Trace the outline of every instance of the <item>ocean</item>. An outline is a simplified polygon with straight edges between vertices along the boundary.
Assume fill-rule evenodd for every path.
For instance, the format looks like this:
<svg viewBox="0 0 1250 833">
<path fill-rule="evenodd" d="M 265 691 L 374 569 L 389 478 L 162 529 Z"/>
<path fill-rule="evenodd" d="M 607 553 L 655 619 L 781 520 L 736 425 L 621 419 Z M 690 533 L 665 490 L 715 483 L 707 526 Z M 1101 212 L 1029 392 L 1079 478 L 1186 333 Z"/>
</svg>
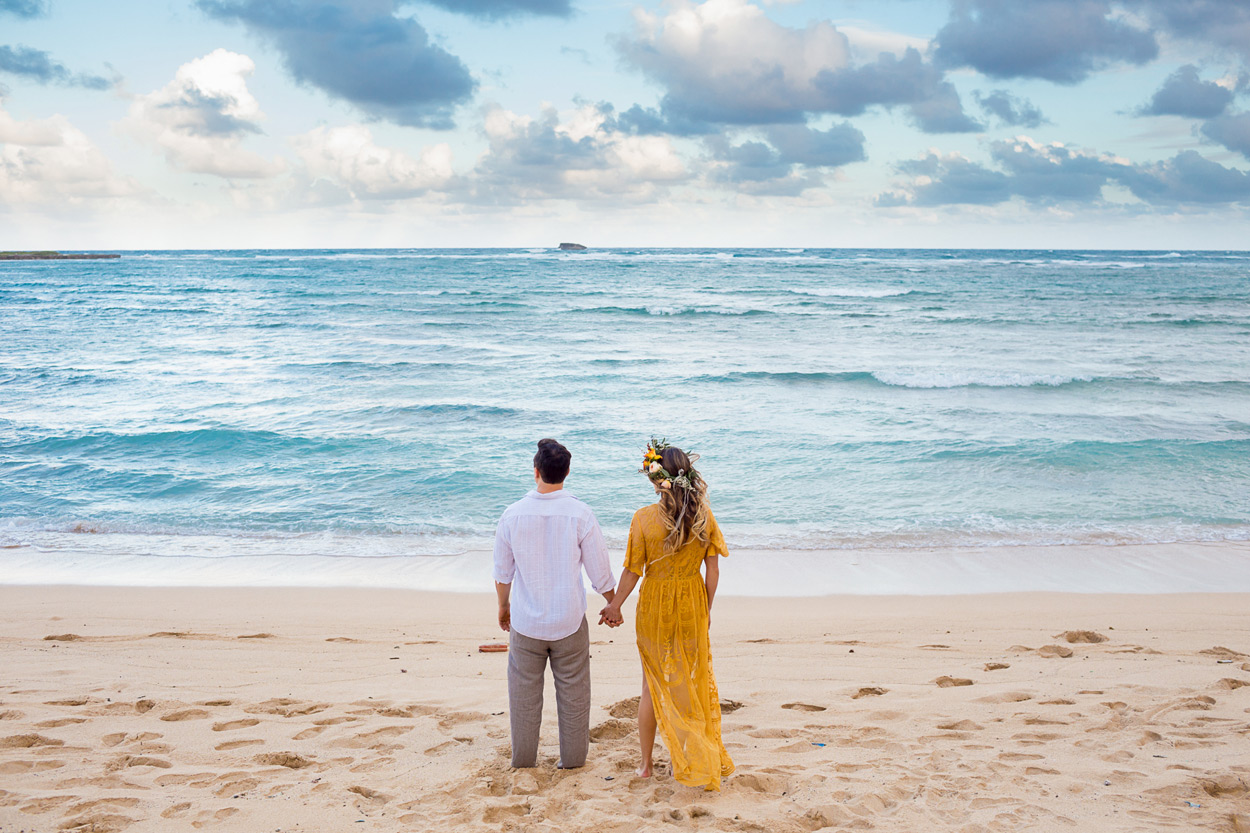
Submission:
<svg viewBox="0 0 1250 833">
<path fill-rule="evenodd" d="M 360 562 L 382 557 L 434 586 L 459 555 L 487 550 L 499 513 L 532 486 L 531 458 L 538 438 L 557 437 L 574 453 L 568 488 L 594 508 L 612 547 L 622 548 L 632 513 L 654 497 L 638 466 L 652 434 L 699 453 L 712 504 L 732 548 L 775 551 L 921 554 L 959 548 L 1250 541 L 1250 254 L 1242 252 L 816 250 L 491 250 L 123 252 L 120 261 L 0 262 L 0 581 L 249 583 L 351 580 Z"/>
</svg>

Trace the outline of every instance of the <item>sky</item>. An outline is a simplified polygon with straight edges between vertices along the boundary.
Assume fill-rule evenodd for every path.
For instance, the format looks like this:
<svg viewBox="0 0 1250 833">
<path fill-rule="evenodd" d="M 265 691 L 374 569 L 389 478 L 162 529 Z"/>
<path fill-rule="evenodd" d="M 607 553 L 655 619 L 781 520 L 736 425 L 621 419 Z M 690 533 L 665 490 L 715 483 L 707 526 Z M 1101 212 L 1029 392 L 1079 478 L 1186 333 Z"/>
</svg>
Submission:
<svg viewBox="0 0 1250 833">
<path fill-rule="evenodd" d="M 115 0 L 0 0 L 0 249 L 121 249 L 514 246 L 695 246 L 1214 249 L 1250 249 L 1250 4 L 1241 0 L 687 0 Z"/>
</svg>

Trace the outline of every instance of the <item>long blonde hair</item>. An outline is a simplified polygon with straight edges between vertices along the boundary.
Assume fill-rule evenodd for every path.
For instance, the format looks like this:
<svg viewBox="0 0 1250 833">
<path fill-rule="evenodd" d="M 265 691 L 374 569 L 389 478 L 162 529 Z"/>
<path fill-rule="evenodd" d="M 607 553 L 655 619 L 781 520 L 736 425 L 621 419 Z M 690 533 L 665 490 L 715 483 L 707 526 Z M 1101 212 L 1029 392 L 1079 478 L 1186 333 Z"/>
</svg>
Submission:
<svg viewBox="0 0 1250 833">
<path fill-rule="evenodd" d="M 706 498 L 707 486 L 701 475 L 693 469 L 691 461 L 685 452 L 678 448 L 670 446 L 661 452 L 663 468 L 675 478 L 683 474 L 690 484 L 688 488 L 672 480 L 670 488 L 659 488 L 661 508 L 665 527 L 668 533 L 664 540 L 665 552 L 677 552 L 693 539 L 705 543 L 709 540 L 707 531 L 709 510 Z"/>
</svg>

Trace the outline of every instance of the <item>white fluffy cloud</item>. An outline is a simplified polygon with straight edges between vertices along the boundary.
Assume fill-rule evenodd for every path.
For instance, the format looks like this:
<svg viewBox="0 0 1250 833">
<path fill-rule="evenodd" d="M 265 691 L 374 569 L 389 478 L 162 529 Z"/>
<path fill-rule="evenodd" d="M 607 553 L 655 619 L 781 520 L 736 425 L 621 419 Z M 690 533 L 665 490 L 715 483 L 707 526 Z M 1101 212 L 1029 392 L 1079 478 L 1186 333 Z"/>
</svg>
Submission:
<svg viewBox="0 0 1250 833">
<path fill-rule="evenodd" d="M 133 196 L 141 192 L 133 181 L 118 176 L 109 161 L 87 136 L 61 116 L 40 120 L 17 120 L 0 108 L 0 206 L 46 206 L 61 211 L 67 206 L 82 206 L 99 200 Z"/>
<path fill-rule="evenodd" d="M 795 111 L 818 111 L 824 109 L 825 95 L 815 82 L 822 73 L 840 70 L 850 63 L 850 45 L 847 37 L 828 21 L 815 21 L 802 30 L 784 27 L 768 19 L 763 10 L 743 0 L 710 0 L 700 5 L 682 1 L 663 17 L 641 9 L 634 11 L 636 31 L 633 41 L 621 44 L 625 56 L 645 72 L 665 83 L 671 96 L 694 111 L 693 103 L 703 100 L 708 114 L 753 114 L 752 122 L 773 115 L 784 117 Z"/>
<path fill-rule="evenodd" d="M 182 65 L 171 82 L 161 89 L 135 99 L 124 125 L 132 134 L 159 147 L 171 165 L 190 172 L 210 174 L 231 179 L 265 178 L 280 172 L 284 166 L 281 160 L 268 160 L 242 147 L 243 140 L 262 131 L 258 125 L 264 116 L 257 101 L 247 88 L 247 79 L 255 69 L 253 61 L 245 55 L 218 49 L 210 54 Z"/>
<path fill-rule="evenodd" d="M 864 43 L 856 48 L 847 34 L 826 20 L 813 21 L 801 29 L 783 26 L 769 19 L 762 9 L 746 0 L 709 0 L 697 5 L 687 0 L 677 0 L 663 16 L 636 10 L 634 35 L 616 40 L 623 59 L 666 89 L 658 114 L 652 114 L 647 132 L 712 133 L 711 125 L 762 125 L 803 122 L 818 114 L 859 115 L 872 106 L 905 107 L 923 132 L 970 132 L 982 127 L 964 113 L 957 91 L 916 47 L 896 37 L 855 31 Z M 865 60 L 852 62 L 855 51 Z"/>
<path fill-rule="evenodd" d="M 395 199 L 417 196 L 429 191 L 447 188 L 453 182 L 452 153 L 449 144 L 443 143 L 423 148 L 416 159 L 402 151 L 378 146 L 369 128 L 359 125 L 334 128 L 318 128 L 291 141 L 312 180 L 324 179 L 343 187 L 358 199 Z"/>
<path fill-rule="evenodd" d="M 480 159 L 476 169 L 479 196 L 495 201 L 535 198 L 567 198 L 578 199 L 619 198 L 641 200 L 653 197 L 666 186 L 688 178 L 688 170 L 668 137 L 631 134 L 618 129 L 610 110 L 592 104 L 562 115 L 551 107 L 539 118 L 520 115 L 496 106 L 485 113 L 484 128 L 490 150 Z"/>
</svg>

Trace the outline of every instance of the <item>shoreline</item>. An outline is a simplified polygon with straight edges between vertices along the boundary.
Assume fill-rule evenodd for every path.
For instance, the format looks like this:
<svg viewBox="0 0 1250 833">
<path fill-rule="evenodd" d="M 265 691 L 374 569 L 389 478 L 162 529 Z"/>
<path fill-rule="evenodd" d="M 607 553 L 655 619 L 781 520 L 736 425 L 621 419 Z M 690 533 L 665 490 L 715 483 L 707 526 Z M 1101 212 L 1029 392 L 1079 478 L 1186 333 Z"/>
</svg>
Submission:
<svg viewBox="0 0 1250 833">
<path fill-rule="evenodd" d="M 722 573 L 720 593 L 727 596 L 762 597 L 812 597 L 841 594 L 866 595 L 942 596 L 1039 592 L 1094 594 L 1250 593 L 1250 542 L 1203 542 L 1167 544 L 1021 546 L 851 550 L 732 550 Z M 26 546 L 0 549 L 0 586 L 67 585 L 110 587 L 247 587 L 394 588 L 418 591 L 472 593 L 491 587 L 489 551 L 471 550 L 453 555 L 322 556 L 313 554 L 193 555 L 194 548 L 184 545 L 176 555 L 153 552 L 102 553 L 94 550 L 51 550 Z M 622 557 L 617 548 L 612 548 L 613 572 L 619 576 Z"/>
<path fill-rule="evenodd" d="M 538 768 L 521 772 L 507 767 L 506 657 L 476 652 L 480 643 L 500 641 L 491 593 L 457 594 L 370 589 L 0 587 L 0 640 L 10 681 L 0 691 L 0 831 L 66 828 L 138 833 L 207 827 L 225 832 L 341 830 L 361 821 L 368 830 L 452 829 L 470 831 L 768 831 L 1070 829 L 1124 833 L 1165 828 L 1238 830 L 1250 822 L 1250 594 L 1095 595 L 1058 593 L 952 596 L 839 596 L 775 599 L 717 596 L 711 647 L 724 714 L 723 734 L 738 770 L 717 795 L 677 785 L 661 766 L 654 780 L 634 779 L 638 742 L 630 705 L 639 685 L 630 600 L 625 629 L 592 628 L 592 746 L 585 769 L 558 771 L 554 700 L 549 682 Z"/>
</svg>

